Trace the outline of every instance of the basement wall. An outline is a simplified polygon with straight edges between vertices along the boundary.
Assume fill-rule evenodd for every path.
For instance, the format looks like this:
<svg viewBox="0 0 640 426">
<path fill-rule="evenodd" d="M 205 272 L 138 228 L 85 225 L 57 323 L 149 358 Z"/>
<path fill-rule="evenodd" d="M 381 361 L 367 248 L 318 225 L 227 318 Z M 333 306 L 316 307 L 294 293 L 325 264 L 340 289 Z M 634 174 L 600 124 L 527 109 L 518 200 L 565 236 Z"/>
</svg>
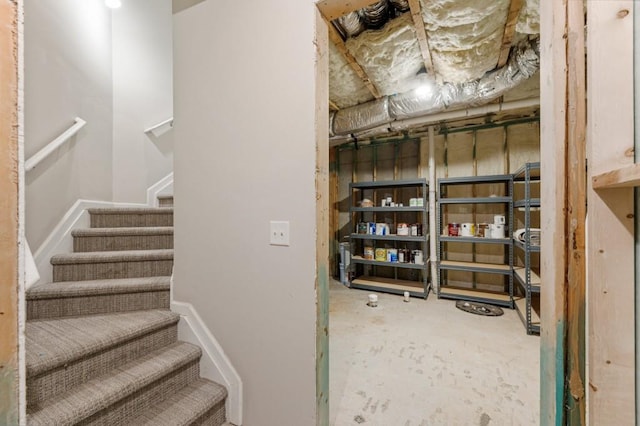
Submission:
<svg viewBox="0 0 640 426">
<path fill-rule="evenodd" d="M 315 38 L 316 10 L 313 1 L 277 0 L 254 2 L 221 2 L 208 0 L 174 14 L 174 75 L 175 137 L 176 141 L 174 162 L 175 228 L 174 300 L 192 304 L 223 348 L 242 379 L 244 392 L 244 425 L 316 425 L 316 156 L 315 105 L 326 105 L 326 98 L 316 101 L 315 60 Z M 269 223 L 272 219 L 290 221 L 290 247 L 269 245 Z"/>
<path fill-rule="evenodd" d="M 525 163 L 540 161 L 540 151 L 539 122 L 533 122 L 482 130 L 450 133 L 445 136 L 442 130 L 435 136 L 435 156 L 436 178 L 513 173 Z M 338 277 L 339 252 L 338 247 L 340 242 L 347 242 L 346 237 L 352 232 L 349 223 L 349 183 L 376 180 L 410 179 L 428 175 L 428 154 L 421 155 L 419 138 L 387 143 L 361 144 L 357 150 L 351 145 L 336 148 L 334 169 L 338 172 L 334 182 L 336 199 L 332 201 L 334 218 L 332 253 L 332 269 L 334 276 Z M 474 211 L 470 205 L 449 206 L 449 213 L 443 222 L 493 222 L 493 215 L 503 213 L 498 206 L 478 205 Z M 477 262 L 502 263 L 504 254 L 502 246 L 477 244 L 475 254 Z M 448 243 L 450 260 L 473 261 L 473 256 L 470 244 L 458 243 Z M 502 278 L 493 274 L 476 274 L 479 284 L 485 284 L 489 290 L 502 283 Z M 450 284 L 464 286 L 470 279 L 470 273 L 449 271 Z M 478 188 L 477 196 L 488 196 L 502 188 Z M 473 195 L 471 188 L 456 192 L 456 196 L 469 197 Z M 523 216 L 515 212 L 516 229 L 523 227 Z M 423 136 L 423 146 L 428 147 L 427 137 Z M 516 192 L 515 198 L 522 197 L 521 192 Z M 474 137 L 476 154 L 474 158 Z M 470 220 L 474 213 L 476 220 Z M 420 163 L 421 156 L 425 164 Z"/>
<path fill-rule="evenodd" d="M 122 7 L 113 12 L 113 199 L 120 202 L 146 202 L 146 189 L 173 171 L 173 130 L 168 131 L 157 137 L 152 134 L 144 134 L 144 130 L 173 116 L 172 9 L 172 0 L 136 0 L 123 2 Z"/>
<path fill-rule="evenodd" d="M 24 2 L 25 18 L 25 159 L 29 158 L 73 124 L 74 118 L 78 116 L 87 121 L 87 125 L 65 146 L 59 149 L 26 176 L 26 234 L 30 245 L 35 251 L 69 208 L 78 199 L 112 200 L 112 104 L 111 13 L 102 0 L 40 0 Z"/>
</svg>

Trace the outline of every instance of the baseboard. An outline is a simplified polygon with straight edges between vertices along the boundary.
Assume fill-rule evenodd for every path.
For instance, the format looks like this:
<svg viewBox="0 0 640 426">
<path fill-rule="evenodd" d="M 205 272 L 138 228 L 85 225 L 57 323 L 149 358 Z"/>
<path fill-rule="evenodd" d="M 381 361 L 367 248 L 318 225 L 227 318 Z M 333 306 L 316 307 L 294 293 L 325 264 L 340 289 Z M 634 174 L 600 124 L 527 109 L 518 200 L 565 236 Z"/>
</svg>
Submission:
<svg viewBox="0 0 640 426">
<path fill-rule="evenodd" d="M 171 194 L 173 189 L 173 172 L 172 172 L 147 189 L 147 205 L 156 207 L 159 205 L 158 196 Z"/>
<path fill-rule="evenodd" d="M 71 233 L 74 229 L 90 227 L 90 219 L 87 209 L 94 208 L 127 207 L 142 207 L 149 206 L 154 207 L 158 205 L 157 196 L 173 189 L 173 173 L 171 173 L 147 189 L 147 203 L 124 203 L 81 199 L 76 201 L 33 255 L 33 259 L 37 270 L 31 272 L 31 276 L 39 276 L 38 280 L 33 279 L 27 284 L 27 288 L 36 283 L 48 282 L 52 281 L 52 266 L 49 261 L 53 255 L 61 253 L 69 253 L 73 251 L 73 241 Z"/>
<path fill-rule="evenodd" d="M 202 320 L 193 306 L 188 303 L 175 301 L 172 294 L 171 310 L 181 315 L 178 327 L 178 335 L 180 340 L 197 345 L 202 348 L 203 353 L 200 363 L 200 372 L 201 376 L 225 386 L 228 392 L 226 406 L 227 420 L 235 425 L 242 426 L 242 380 L 221 347 Z"/>
<path fill-rule="evenodd" d="M 81 199 L 76 201 L 37 250 L 33 256 L 40 278 L 37 282 L 52 282 L 53 269 L 50 260 L 53 255 L 63 253 L 71 253 L 73 250 L 73 239 L 70 233 L 75 229 L 90 227 L 90 216 L 86 209 L 95 208 L 124 207 L 140 207 L 147 206 L 143 204 L 107 202 Z"/>
</svg>

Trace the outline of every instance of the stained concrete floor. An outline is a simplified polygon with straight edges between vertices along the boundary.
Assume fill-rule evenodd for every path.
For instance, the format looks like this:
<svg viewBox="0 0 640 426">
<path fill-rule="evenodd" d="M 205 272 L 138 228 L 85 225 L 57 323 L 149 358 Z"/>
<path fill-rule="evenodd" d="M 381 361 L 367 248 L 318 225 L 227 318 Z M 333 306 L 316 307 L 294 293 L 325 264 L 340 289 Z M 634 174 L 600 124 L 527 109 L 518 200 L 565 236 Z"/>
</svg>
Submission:
<svg viewBox="0 0 640 426">
<path fill-rule="evenodd" d="M 332 426 L 362 425 L 367 426 L 498 425 L 539 425 L 539 336 L 527 336 L 517 313 L 507 308 L 501 317 L 487 317 L 466 313 L 456 308 L 453 300 L 438 300 L 432 292 L 427 300 L 413 298 L 406 304 L 401 296 L 379 293 L 378 307 L 372 308 L 366 305 L 368 291 L 349 289 L 334 281 L 330 287 L 330 416 Z"/>
</svg>

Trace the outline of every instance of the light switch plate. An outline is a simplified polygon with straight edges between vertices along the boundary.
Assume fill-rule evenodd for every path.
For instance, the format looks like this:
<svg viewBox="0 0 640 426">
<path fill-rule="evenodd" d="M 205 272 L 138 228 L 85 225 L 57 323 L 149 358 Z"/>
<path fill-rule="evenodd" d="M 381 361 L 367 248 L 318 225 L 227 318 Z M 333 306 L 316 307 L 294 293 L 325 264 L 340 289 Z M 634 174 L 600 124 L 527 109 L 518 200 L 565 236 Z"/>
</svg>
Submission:
<svg viewBox="0 0 640 426">
<path fill-rule="evenodd" d="M 270 245 L 285 246 L 290 246 L 290 240 L 289 221 L 270 221 Z"/>
</svg>

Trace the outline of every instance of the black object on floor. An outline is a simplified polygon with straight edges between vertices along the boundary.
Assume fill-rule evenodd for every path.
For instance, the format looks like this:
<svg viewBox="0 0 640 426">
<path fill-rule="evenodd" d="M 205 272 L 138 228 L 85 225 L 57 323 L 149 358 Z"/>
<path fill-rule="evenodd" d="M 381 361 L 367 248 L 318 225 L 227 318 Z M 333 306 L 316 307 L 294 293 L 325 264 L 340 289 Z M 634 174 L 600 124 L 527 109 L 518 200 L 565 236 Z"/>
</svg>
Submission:
<svg viewBox="0 0 640 426">
<path fill-rule="evenodd" d="M 466 312 L 486 316 L 500 316 L 504 314 L 503 310 L 499 307 L 487 304 L 475 302 L 461 300 L 456 302 L 456 307 Z"/>
</svg>

